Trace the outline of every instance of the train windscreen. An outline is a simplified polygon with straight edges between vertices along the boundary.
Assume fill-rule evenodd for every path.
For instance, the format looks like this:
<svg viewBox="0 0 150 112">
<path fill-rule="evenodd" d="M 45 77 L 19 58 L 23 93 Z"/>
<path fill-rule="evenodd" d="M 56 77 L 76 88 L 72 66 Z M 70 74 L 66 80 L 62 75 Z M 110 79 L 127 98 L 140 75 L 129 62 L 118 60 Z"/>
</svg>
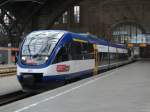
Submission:
<svg viewBox="0 0 150 112">
<path fill-rule="evenodd" d="M 22 48 L 21 57 L 22 61 L 24 64 L 37 65 L 44 64 L 48 59 L 48 58 L 52 51 L 54 47 L 58 41 L 63 35 L 65 33 L 55 32 L 34 32 L 30 34 L 26 37 L 26 38 L 23 44 Z"/>
</svg>

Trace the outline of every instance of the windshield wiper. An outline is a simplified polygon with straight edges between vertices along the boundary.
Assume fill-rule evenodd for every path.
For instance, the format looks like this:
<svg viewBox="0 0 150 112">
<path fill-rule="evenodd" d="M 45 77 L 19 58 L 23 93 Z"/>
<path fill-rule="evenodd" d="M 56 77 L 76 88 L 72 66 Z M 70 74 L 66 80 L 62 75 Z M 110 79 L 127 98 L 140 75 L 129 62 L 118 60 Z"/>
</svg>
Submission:
<svg viewBox="0 0 150 112">
<path fill-rule="evenodd" d="M 31 58 L 31 53 L 30 44 L 32 41 L 32 40 L 36 39 L 34 37 L 32 38 L 31 39 L 28 44 L 27 46 L 28 46 L 29 55 Z"/>
<path fill-rule="evenodd" d="M 31 54 L 30 45 L 27 45 L 28 47 L 29 56 L 31 57 Z"/>
</svg>

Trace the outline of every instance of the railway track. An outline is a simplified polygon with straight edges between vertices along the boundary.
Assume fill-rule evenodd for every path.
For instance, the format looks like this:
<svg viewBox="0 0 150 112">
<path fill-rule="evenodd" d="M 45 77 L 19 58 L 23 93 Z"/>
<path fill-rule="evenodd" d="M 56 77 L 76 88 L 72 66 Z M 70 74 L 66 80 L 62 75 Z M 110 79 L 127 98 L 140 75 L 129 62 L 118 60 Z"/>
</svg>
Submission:
<svg viewBox="0 0 150 112">
<path fill-rule="evenodd" d="M 20 91 L 16 91 L 18 92 L 11 93 L 6 95 L 0 96 L 0 106 L 2 106 L 16 101 L 29 97 L 34 95 L 36 95 L 32 93 L 31 95 L 31 93 L 27 93 Z"/>
</svg>

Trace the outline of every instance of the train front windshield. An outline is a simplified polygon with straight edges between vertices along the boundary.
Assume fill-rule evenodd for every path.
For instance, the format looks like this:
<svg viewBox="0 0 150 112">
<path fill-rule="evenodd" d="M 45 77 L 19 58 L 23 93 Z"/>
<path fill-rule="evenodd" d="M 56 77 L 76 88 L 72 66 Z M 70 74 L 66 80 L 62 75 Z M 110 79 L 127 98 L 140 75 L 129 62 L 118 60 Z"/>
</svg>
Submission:
<svg viewBox="0 0 150 112">
<path fill-rule="evenodd" d="M 51 53 L 53 49 L 58 41 L 63 35 L 63 33 L 57 32 L 51 32 L 53 31 L 49 32 L 43 31 L 44 32 L 40 31 L 42 32 L 34 32 L 28 35 L 25 40 L 22 47 L 21 58 L 23 64 L 34 65 L 38 65 L 43 64 L 48 60 L 49 56 Z"/>
</svg>

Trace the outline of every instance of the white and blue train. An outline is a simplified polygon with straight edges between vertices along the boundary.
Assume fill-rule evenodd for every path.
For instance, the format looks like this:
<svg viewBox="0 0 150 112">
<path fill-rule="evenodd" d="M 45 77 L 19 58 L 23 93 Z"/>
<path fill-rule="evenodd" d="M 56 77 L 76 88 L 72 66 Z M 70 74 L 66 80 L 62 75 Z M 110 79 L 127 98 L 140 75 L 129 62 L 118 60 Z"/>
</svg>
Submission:
<svg viewBox="0 0 150 112">
<path fill-rule="evenodd" d="M 95 75 L 100 71 L 106 69 L 107 69 L 125 64 L 131 61 L 131 57 L 128 49 L 123 45 L 114 44 L 104 40 L 99 39 L 94 36 L 86 34 L 82 34 L 74 33 L 66 31 L 52 30 L 46 30 L 42 31 L 35 31 L 29 34 L 24 40 L 20 48 L 17 65 L 17 76 L 24 90 L 29 89 L 34 90 L 49 87 L 52 82 L 64 82 L 71 79 L 76 78 L 82 77 L 90 75 Z"/>
</svg>

